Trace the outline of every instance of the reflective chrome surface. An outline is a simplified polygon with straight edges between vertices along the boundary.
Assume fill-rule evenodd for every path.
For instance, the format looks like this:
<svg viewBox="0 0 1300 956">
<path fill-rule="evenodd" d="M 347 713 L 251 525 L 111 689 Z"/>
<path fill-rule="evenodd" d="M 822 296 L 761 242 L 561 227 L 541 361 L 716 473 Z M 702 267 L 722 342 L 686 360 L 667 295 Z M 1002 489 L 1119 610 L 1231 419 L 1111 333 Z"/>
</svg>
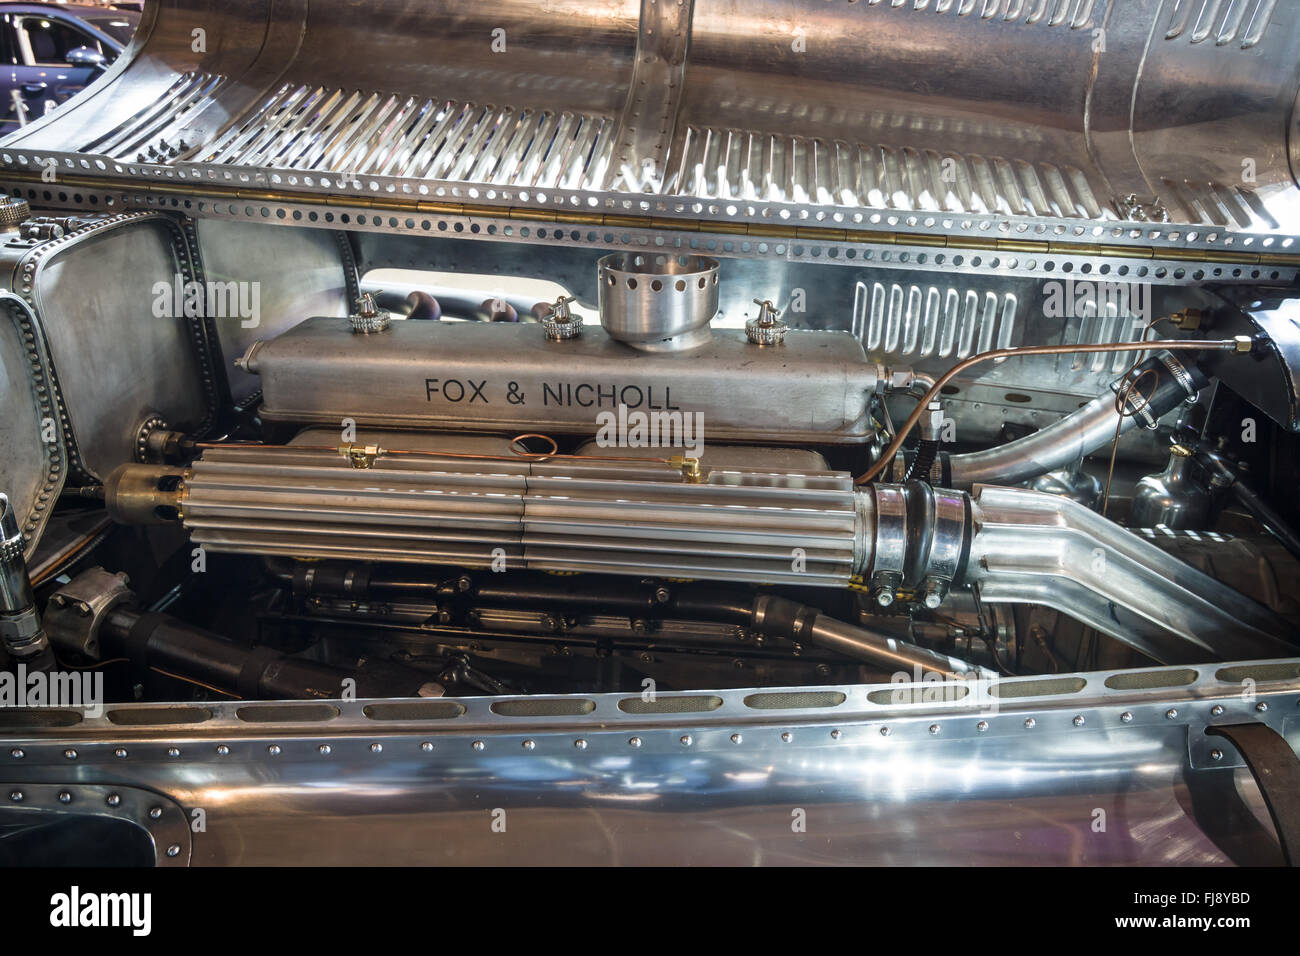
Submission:
<svg viewBox="0 0 1300 956">
<path fill-rule="evenodd" d="M 207 827 L 186 847 L 192 864 L 771 864 L 776 863 L 969 864 L 1260 864 L 1281 859 L 1258 789 L 1230 743 L 1203 734 L 1209 724 L 1260 720 L 1300 744 L 1300 671 L 1289 662 L 1162 671 L 1074 674 L 1024 680 L 802 688 L 686 695 L 695 713 L 669 713 L 674 696 L 660 695 L 661 707 L 613 695 L 549 699 L 571 716 L 506 716 L 508 698 L 118 706 L 69 727 L 13 731 L 0 758 L 6 791 L 42 784 L 26 807 L 60 813 L 54 786 L 147 787 L 189 814 L 202 808 Z M 1257 680 L 1254 696 L 1242 696 L 1245 680 Z"/>
<path fill-rule="evenodd" d="M 1288 653 L 1294 629 L 1262 606 L 1179 561 L 1166 561 L 1159 550 L 1129 531 L 1070 499 L 1020 488 L 985 485 L 972 494 L 974 534 L 967 580 L 979 587 L 981 599 L 992 604 L 1020 601 L 1053 607 L 1134 646 L 1157 662 L 1176 663 L 1256 655 L 1269 646 L 1280 656 Z"/>
<path fill-rule="evenodd" d="M 1168 441 L 1117 416 L 1108 387 L 1138 352 L 1013 357 L 954 379 L 929 433 L 955 423 L 954 492 L 852 487 L 848 476 L 916 402 L 901 381 L 932 378 L 978 351 L 1022 345 L 1137 344 L 1153 316 L 1204 314 L 1188 335 L 1260 335 L 1251 359 L 1209 370 L 1285 428 L 1297 425 L 1296 277 L 1300 5 L 1269 0 L 509 0 L 485 6 L 447 0 L 148 0 L 135 42 L 88 92 L 0 141 L 0 185 L 42 212 L 74 210 L 79 220 L 3 248 L 9 321 L 0 322 L 0 474 L 31 552 L 65 483 L 92 486 L 170 426 L 274 447 L 209 449 L 153 469 L 184 502 L 194 543 L 168 529 L 50 525 L 38 568 L 140 562 L 146 608 L 284 652 L 282 627 L 334 667 L 444 653 L 493 671 L 512 683 L 425 683 L 443 696 L 412 700 L 207 701 L 224 692 L 144 679 L 153 703 L 0 712 L 0 830 L 109 818 L 155 864 L 509 863 L 1254 864 L 1281 858 L 1258 787 L 1229 741 L 1205 736 L 1211 724 L 1259 722 L 1300 744 L 1294 561 L 1252 539 L 1129 530 L 1067 499 L 1006 486 L 1117 445 L 1118 482 L 1162 468 Z M 434 560 L 483 564 L 493 547 L 552 571 L 617 570 L 652 594 L 681 578 L 815 584 L 844 614 L 784 622 L 799 639 L 683 618 L 657 630 L 579 576 L 500 598 L 464 613 Z M 579 454 L 627 456 L 593 442 L 596 407 L 511 403 L 509 385 L 533 402 L 548 389 L 671 387 L 673 403 L 707 413 L 709 485 L 692 485 L 662 463 L 438 463 L 437 454 L 509 455 L 513 434 L 543 431 Z M 395 321 L 382 335 L 352 335 L 347 317 L 376 270 L 407 270 L 414 290 L 477 304 L 498 296 L 497 279 L 547 282 L 589 315 L 581 336 L 548 341 L 521 292 L 507 300 L 523 323 Z M 149 317 L 154 280 L 241 282 L 260 291 L 261 316 Z M 360 470 L 333 452 L 348 426 L 385 427 L 384 447 L 420 454 Z M 341 591 L 300 594 L 292 558 L 351 558 Z M 529 694 L 534 676 L 564 675 L 566 689 L 630 687 L 657 670 L 678 693 Z M 702 296 L 642 272 L 636 257 L 708 265 Z M 780 346 L 751 346 L 743 329 L 767 300 L 792 329 Z M 404 559 L 396 600 L 364 593 L 377 563 Z M 545 601 L 586 587 L 591 616 L 557 621 Z M 89 643 L 102 607 L 61 623 L 62 649 Z M 1123 285 L 1139 300 L 1075 302 L 1074 282 Z M 449 399 L 442 385 L 472 376 L 492 403 Z M 186 575 L 196 542 L 215 553 L 200 588 Z M 928 660 L 963 679 L 933 684 L 908 665 Z M 604 295 L 607 333 L 589 319 Z M 1027 677 L 987 679 L 1008 662 Z M 607 252 L 628 269 L 597 271 Z"/>
<path fill-rule="evenodd" d="M 896 0 L 830 5 L 813 0 L 563 3 L 510 2 L 483 12 L 452 1 L 312 4 L 244 0 L 220 8 L 189 0 L 148 6 L 135 41 L 104 80 L 60 111 L 11 135 L 0 160 L 12 169 L 38 170 L 51 158 L 71 176 L 165 179 L 201 186 L 466 199 L 490 205 L 711 217 L 756 223 L 794 218 L 818 226 L 869 228 L 882 223 L 951 234 L 1067 235 L 1064 222 L 1169 222 L 1197 227 L 1173 241 L 1212 246 L 1239 232 L 1276 233 L 1296 200 L 1288 126 L 1296 94 L 1297 10 L 1274 0 L 989 0 Z M 1116 241 L 1166 238 L 1140 227 Z M 194 28 L 222 41 L 196 44 Z"/>
</svg>

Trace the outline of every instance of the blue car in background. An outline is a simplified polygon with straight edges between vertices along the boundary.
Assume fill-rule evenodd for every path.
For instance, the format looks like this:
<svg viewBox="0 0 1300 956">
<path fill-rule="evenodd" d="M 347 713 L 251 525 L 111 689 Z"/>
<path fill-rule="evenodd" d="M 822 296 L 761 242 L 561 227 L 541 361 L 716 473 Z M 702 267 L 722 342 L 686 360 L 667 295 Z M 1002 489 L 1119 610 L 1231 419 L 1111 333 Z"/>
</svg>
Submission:
<svg viewBox="0 0 1300 956">
<path fill-rule="evenodd" d="M 10 132 L 38 118 L 83 89 L 106 70 L 128 43 L 140 19 L 138 11 L 101 6 L 43 3 L 0 3 L 0 118 L 0 134 Z"/>
</svg>

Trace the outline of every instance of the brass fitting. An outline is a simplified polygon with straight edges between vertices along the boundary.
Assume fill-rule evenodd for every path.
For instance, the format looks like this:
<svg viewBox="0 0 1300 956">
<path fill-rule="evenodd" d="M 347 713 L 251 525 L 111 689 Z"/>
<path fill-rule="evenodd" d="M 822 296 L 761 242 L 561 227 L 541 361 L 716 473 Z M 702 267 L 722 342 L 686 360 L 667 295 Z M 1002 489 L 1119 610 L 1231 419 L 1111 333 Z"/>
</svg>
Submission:
<svg viewBox="0 0 1300 956">
<path fill-rule="evenodd" d="M 352 467 L 356 469 L 368 469 L 372 468 L 377 457 L 386 451 L 377 445 L 365 445 L 347 444 L 338 446 L 338 453 L 349 461 Z"/>
<path fill-rule="evenodd" d="M 689 483 L 702 483 L 703 479 L 699 457 L 672 456 L 668 461 L 673 468 L 679 469 L 684 480 Z"/>
<path fill-rule="evenodd" d="M 143 464 L 124 464 L 113 471 L 104 482 L 104 502 L 109 516 L 118 523 L 134 525 L 152 525 L 167 524 L 181 517 L 185 491 L 184 482 L 189 475 L 185 469 Z"/>
</svg>

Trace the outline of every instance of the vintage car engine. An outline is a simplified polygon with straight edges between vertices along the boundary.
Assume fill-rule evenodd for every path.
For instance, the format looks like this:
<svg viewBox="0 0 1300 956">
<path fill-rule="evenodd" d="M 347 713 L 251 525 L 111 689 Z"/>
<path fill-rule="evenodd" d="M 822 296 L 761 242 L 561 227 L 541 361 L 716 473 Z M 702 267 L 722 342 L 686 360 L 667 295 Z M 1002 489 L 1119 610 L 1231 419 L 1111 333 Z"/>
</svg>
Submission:
<svg viewBox="0 0 1300 956">
<path fill-rule="evenodd" d="M 166 796 L 164 817 L 212 801 L 209 832 L 164 836 L 134 800 L 114 812 L 150 833 L 159 863 L 282 862 L 281 825 L 303 862 L 430 860 L 439 852 L 378 820 L 402 817 L 432 828 L 518 793 L 547 805 L 554 840 L 592 811 L 621 826 L 617 850 L 577 841 L 574 861 L 665 861 L 695 852 L 703 833 L 672 806 L 706 804 L 749 842 L 716 853 L 779 852 L 744 807 L 799 798 L 822 807 L 838 840 L 788 857 L 885 862 L 1265 862 L 1300 849 L 1282 837 L 1243 849 L 1179 795 L 1227 773 L 1260 829 L 1275 801 L 1255 776 L 1247 724 L 1297 745 L 1300 709 L 1300 212 L 1300 6 L 1263 0 L 732 0 L 461 3 L 150 0 L 129 50 L 86 92 L 0 141 L 3 572 L 0 669 L 15 675 L 101 674 L 103 704 L 0 701 L 6 779 L 38 788 L 76 764 L 78 786 L 136 787 Z M 1114 834 L 1070 851 L 1047 840 L 955 845 L 944 807 L 1027 800 L 1061 827 L 1086 831 L 1094 805 L 1159 831 L 1147 840 Z M 374 816 L 373 845 L 346 849 L 312 837 L 314 821 Z M 269 782 L 307 811 L 286 822 L 257 801 Z M 460 834 L 456 843 L 481 863 L 502 849 Z M 637 793 L 672 794 L 659 809 L 628 802 Z M 541 839 L 509 859 L 544 860 Z M 734 782 L 762 764 L 762 784 Z"/>
</svg>

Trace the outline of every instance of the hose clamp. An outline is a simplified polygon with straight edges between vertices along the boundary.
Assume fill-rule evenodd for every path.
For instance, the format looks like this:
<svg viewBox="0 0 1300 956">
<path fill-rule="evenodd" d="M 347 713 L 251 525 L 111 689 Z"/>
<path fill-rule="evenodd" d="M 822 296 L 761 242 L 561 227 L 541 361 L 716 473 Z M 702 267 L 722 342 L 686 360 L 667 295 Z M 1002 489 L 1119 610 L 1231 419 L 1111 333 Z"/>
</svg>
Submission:
<svg viewBox="0 0 1300 956">
<path fill-rule="evenodd" d="M 1159 423 L 1157 418 L 1153 416 L 1150 410 L 1150 401 L 1140 394 L 1135 384 L 1131 384 L 1123 395 L 1123 401 L 1129 415 L 1141 418 L 1146 429 L 1154 431 L 1158 429 Z M 1123 388 L 1124 377 L 1110 384 L 1111 390 L 1118 396 Z"/>
<path fill-rule="evenodd" d="M 1185 404 L 1194 405 L 1198 399 L 1198 394 L 1191 376 L 1185 367 L 1171 352 L 1161 352 L 1157 357 L 1165 366 L 1174 378 L 1187 394 Z"/>
</svg>

